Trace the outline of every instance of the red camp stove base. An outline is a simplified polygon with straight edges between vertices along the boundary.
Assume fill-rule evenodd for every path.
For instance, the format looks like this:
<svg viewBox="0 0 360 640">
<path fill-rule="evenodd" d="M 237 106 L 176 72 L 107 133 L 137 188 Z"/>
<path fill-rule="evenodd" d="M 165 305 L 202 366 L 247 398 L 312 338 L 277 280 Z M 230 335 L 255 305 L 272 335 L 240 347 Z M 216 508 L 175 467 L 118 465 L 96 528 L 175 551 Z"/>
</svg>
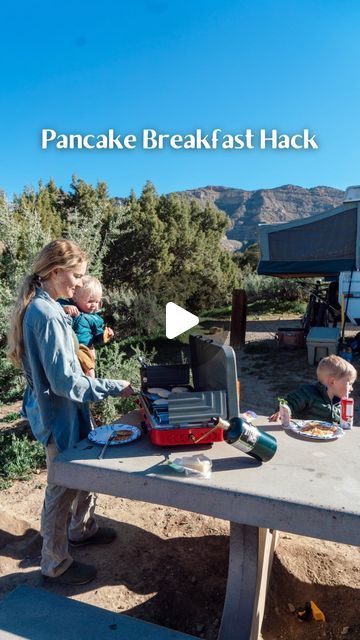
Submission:
<svg viewBox="0 0 360 640">
<path fill-rule="evenodd" d="M 179 427 L 158 429 L 150 426 L 150 438 L 152 443 L 158 446 L 197 445 L 211 444 L 218 441 L 223 441 L 223 432 L 221 429 L 217 429 L 208 433 L 211 429 L 211 425 L 206 427 Z M 195 441 L 202 436 L 204 436 L 199 443 Z"/>
<path fill-rule="evenodd" d="M 159 446 L 207 445 L 223 440 L 223 429 L 214 427 L 213 418 L 222 417 L 226 419 L 239 416 L 239 393 L 235 352 L 230 346 L 217 343 L 208 336 L 189 335 L 190 364 L 148 364 L 142 360 L 140 369 L 141 389 L 139 400 L 143 416 L 143 422 L 149 431 L 152 444 Z M 166 398 L 160 396 L 156 399 L 158 389 L 167 391 Z"/>
<path fill-rule="evenodd" d="M 143 421 L 149 432 L 151 442 L 157 446 L 182 446 L 186 445 L 199 446 L 206 444 L 211 444 L 215 442 L 223 441 L 223 430 L 219 428 L 212 430 L 213 425 L 200 426 L 168 427 L 157 425 L 145 404 L 141 401 L 139 402 Z M 199 443 L 194 442 L 204 435 Z"/>
</svg>

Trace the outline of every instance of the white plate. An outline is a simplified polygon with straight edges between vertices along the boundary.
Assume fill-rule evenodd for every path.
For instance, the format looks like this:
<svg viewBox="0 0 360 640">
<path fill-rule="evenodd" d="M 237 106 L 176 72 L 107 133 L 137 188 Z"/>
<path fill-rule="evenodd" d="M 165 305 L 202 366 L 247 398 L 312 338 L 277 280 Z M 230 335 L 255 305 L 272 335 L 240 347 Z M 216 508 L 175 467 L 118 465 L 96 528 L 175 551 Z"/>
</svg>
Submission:
<svg viewBox="0 0 360 640">
<path fill-rule="evenodd" d="M 159 396 L 162 398 L 168 398 L 169 394 L 170 396 L 170 391 L 167 390 L 163 388 L 153 388 L 153 387 L 148 389 L 148 392 Z"/>
<path fill-rule="evenodd" d="M 164 398 L 160 398 L 153 401 L 152 405 L 157 407 L 160 406 L 167 407 L 169 403 L 168 400 L 162 399 Z"/>
<path fill-rule="evenodd" d="M 110 436 L 116 431 L 125 429 L 131 433 L 128 438 L 121 440 L 111 440 L 108 446 L 125 444 L 133 441 L 139 438 L 142 433 L 140 428 L 136 426 L 132 425 L 122 424 L 114 424 L 112 425 L 105 425 L 98 427 L 93 430 L 88 434 L 88 438 L 90 441 L 100 445 L 104 445 L 108 440 Z"/>
<path fill-rule="evenodd" d="M 171 389 L 171 393 L 184 393 L 189 391 L 190 390 L 186 387 L 182 387 L 178 386 L 179 387 L 174 387 Z"/>
<path fill-rule="evenodd" d="M 314 440 L 333 440 L 343 436 L 345 432 L 338 425 L 331 423 L 313 419 L 315 420 L 300 420 L 290 421 L 289 430 L 304 438 Z M 329 433 L 325 433 L 322 435 L 316 435 L 303 430 L 303 428 L 311 425 L 313 423 L 319 425 L 319 428 L 324 427 L 336 427 L 336 431 L 329 431 Z"/>
</svg>

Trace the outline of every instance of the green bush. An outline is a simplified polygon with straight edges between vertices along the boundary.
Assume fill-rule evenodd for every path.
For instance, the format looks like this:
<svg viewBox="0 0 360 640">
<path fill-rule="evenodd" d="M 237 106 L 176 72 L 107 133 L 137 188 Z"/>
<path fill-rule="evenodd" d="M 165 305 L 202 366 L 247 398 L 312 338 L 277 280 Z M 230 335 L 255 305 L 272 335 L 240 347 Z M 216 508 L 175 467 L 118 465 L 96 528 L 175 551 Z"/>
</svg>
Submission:
<svg viewBox="0 0 360 640">
<path fill-rule="evenodd" d="M 24 480 L 28 479 L 33 472 L 45 468 L 46 464 L 45 449 L 39 442 L 31 440 L 26 436 L 22 437 L 18 437 L 13 434 L 0 433 L 0 488 L 6 488 L 14 479 Z"/>
<path fill-rule="evenodd" d="M 147 336 L 153 335 L 160 331 L 165 325 L 165 315 L 164 306 L 159 304 L 156 297 L 153 292 L 138 293 L 128 288 L 121 287 L 119 290 L 110 290 L 104 298 L 105 311 L 104 309 L 104 318 L 114 330 L 116 333 L 116 337 L 122 340 L 130 335 Z"/>
<path fill-rule="evenodd" d="M 7 359 L 4 350 L 0 348 L 0 401 L 3 403 L 10 403 L 21 399 L 24 391 L 24 380 L 21 371 L 13 366 Z"/>
<path fill-rule="evenodd" d="M 221 240 L 228 225 L 228 217 L 207 203 L 203 207 L 197 202 L 172 194 L 168 197 L 158 195 L 153 185 L 149 181 L 145 186 L 139 199 L 134 193 L 123 203 L 122 215 L 118 219 L 118 225 L 112 229 L 112 237 L 109 243 L 109 250 L 104 259 L 104 283 L 112 287 L 115 281 L 118 287 L 124 286 L 136 291 L 139 296 L 134 311 L 135 321 L 146 325 L 143 312 L 152 307 L 153 299 L 160 308 L 167 300 L 173 300 L 196 313 L 212 306 L 217 306 L 227 301 L 237 281 L 237 269 L 232 257 L 221 245 Z"/>
<path fill-rule="evenodd" d="M 16 421 L 14 420 L 18 420 L 21 418 L 21 414 L 18 412 L 11 412 L 2 418 L 2 422 L 9 423 Z"/>
<path fill-rule="evenodd" d="M 277 300 L 282 301 L 294 301 L 303 300 L 305 295 L 303 288 L 295 279 L 286 279 L 260 275 L 247 266 L 241 273 L 241 288 L 245 289 L 249 303 L 260 300 L 273 301 Z"/>
<path fill-rule="evenodd" d="M 135 388 L 140 388 L 140 365 L 138 357 L 143 356 L 148 363 L 153 360 L 154 352 L 146 352 L 145 347 L 139 346 L 135 348 L 132 347 L 133 355 L 129 356 L 123 352 L 121 344 L 115 341 L 105 346 L 97 352 L 96 365 L 96 376 L 100 378 L 108 378 L 129 380 Z M 112 422 L 120 415 L 137 408 L 135 397 L 123 398 L 114 398 L 110 397 L 101 402 L 92 405 L 92 412 L 96 420 L 101 423 L 107 423 Z"/>
</svg>

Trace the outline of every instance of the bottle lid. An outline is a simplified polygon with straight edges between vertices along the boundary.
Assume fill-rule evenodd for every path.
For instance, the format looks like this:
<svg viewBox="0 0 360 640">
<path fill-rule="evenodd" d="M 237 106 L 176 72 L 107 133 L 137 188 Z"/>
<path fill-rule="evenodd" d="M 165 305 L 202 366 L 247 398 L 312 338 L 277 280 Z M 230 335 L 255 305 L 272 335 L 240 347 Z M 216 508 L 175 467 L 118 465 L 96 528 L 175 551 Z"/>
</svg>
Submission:
<svg viewBox="0 0 360 640">
<path fill-rule="evenodd" d="M 230 423 L 226 420 L 220 417 L 217 417 L 215 423 L 216 426 L 225 430 L 229 429 L 230 425 Z"/>
</svg>

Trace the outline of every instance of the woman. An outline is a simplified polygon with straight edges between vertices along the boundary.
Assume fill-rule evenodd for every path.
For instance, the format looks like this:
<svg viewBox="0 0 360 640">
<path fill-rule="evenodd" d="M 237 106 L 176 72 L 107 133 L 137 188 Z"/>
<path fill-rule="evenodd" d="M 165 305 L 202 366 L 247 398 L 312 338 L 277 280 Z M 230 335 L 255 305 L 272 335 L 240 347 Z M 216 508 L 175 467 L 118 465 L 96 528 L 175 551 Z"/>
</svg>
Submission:
<svg viewBox="0 0 360 640">
<path fill-rule="evenodd" d="M 56 455 L 61 451 L 74 445 L 87 435 L 91 428 L 89 402 L 98 402 L 109 396 L 127 396 L 133 393 L 129 382 L 124 380 L 93 379 L 84 375 L 76 355 L 70 317 L 65 314 L 57 298 L 72 298 L 77 287 L 81 287 L 87 266 L 87 256 L 77 245 L 67 239 L 58 239 L 47 244 L 36 257 L 33 266 L 33 273 L 25 278 L 15 305 L 10 329 L 8 355 L 15 365 L 22 366 L 27 382 L 23 406 L 24 413 L 28 419 L 34 436 L 45 446 L 48 469 Z M 95 500 L 93 495 L 86 492 L 68 489 L 47 483 L 41 521 L 41 532 L 43 539 L 41 571 L 46 581 L 64 584 L 85 584 L 95 577 L 96 571 L 93 566 L 75 562 L 69 553 L 68 546 L 81 546 L 85 544 L 102 544 L 110 542 L 116 537 L 112 529 L 98 527 L 94 517 Z M 69 527 L 68 522 L 70 512 L 71 516 Z"/>
</svg>

